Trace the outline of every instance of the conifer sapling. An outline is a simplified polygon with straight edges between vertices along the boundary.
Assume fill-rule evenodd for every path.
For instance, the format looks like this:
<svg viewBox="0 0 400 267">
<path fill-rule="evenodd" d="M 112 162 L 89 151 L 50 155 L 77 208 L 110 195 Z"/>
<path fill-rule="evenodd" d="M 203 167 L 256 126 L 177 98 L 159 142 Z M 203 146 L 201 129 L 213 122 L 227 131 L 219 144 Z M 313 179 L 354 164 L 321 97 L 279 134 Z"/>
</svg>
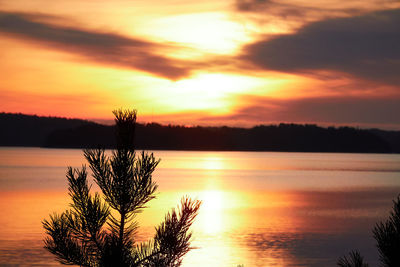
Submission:
<svg viewBox="0 0 400 267">
<path fill-rule="evenodd" d="M 93 174 L 94 180 L 101 189 L 101 193 L 90 193 L 91 186 L 87 182 L 87 171 L 84 165 L 81 169 L 68 168 L 67 174 L 69 195 L 71 199 L 70 209 L 60 214 L 54 214 L 42 222 L 47 235 L 45 239 L 45 248 L 56 256 L 58 261 L 63 264 L 85 266 L 150 266 L 167 267 L 180 266 L 183 256 L 191 249 L 190 244 L 191 234 L 189 230 L 198 212 L 201 202 L 184 196 L 178 210 L 174 209 L 166 215 L 165 220 L 156 229 L 156 233 L 153 239 L 144 243 L 136 244 L 135 235 L 138 228 L 136 217 L 154 197 L 157 186 L 153 180 L 152 175 L 159 162 L 152 153 L 141 152 L 138 156 L 134 149 L 134 138 L 136 118 L 136 111 L 114 110 L 116 126 L 117 148 L 109 157 L 103 149 L 84 149 L 84 155 Z"/>
</svg>

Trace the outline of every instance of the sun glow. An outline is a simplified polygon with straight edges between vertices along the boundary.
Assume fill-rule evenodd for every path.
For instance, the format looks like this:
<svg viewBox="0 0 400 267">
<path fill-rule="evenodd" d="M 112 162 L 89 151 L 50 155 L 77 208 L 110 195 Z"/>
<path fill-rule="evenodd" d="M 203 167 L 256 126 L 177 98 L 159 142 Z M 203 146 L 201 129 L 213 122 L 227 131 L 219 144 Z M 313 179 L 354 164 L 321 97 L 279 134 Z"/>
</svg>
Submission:
<svg viewBox="0 0 400 267">
<path fill-rule="evenodd" d="M 245 26 L 231 20 L 227 14 L 216 12 L 204 12 L 200 13 L 194 13 L 170 16 L 160 18 L 147 23 L 140 29 L 146 29 L 145 35 L 157 36 L 157 39 L 161 38 L 167 41 L 178 43 L 184 46 L 198 50 L 204 53 L 226 54 L 230 54 L 237 50 L 241 45 L 249 41 L 250 37 Z M 184 57 L 184 54 L 178 53 L 172 56 Z"/>
<path fill-rule="evenodd" d="M 198 74 L 188 79 L 172 82 L 162 90 L 158 90 L 158 93 L 165 94 L 167 98 L 162 99 L 168 99 L 168 103 L 171 111 L 194 110 L 206 110 L 209 112 L 219 114 L 229 112 L 233 103 L 231 102 L 234 95 L 245 92 L 250 88 L 257 86 L 262 82 L 255 78 L 243 76 L 224 74 Z"/>
</svg>

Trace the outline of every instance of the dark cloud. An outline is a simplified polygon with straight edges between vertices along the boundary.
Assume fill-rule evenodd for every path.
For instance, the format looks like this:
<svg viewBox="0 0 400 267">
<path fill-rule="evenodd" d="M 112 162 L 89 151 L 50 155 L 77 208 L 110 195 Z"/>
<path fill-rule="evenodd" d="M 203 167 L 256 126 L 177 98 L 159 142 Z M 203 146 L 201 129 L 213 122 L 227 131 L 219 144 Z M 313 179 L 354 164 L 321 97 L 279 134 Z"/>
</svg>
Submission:
<svg viewBox="0 0 400 267">
<path fill-rule="evenodd" d="M 273 39 L 259 41 L 245 47 L 243 58 L 261 68 L 286 72 L 298 72 L 314 70 L 332 70 L 347 73 L 354 76 L 400 86 L 400 9 L 372 13 L 355 17 L 331 19 L 310 24 L 294 34 L 279 36 Z"/>
<path fill-rule="evenodd" d="M 99 63 L 140 70 L 171 79 L 178 79 L 189 75 L 189 68 L 182 62 L 155 54 L 161 49 L 167 49 L 163 45 L 142 40 L 128 37 L 113 33 L 90 31 L 77 28 L 65 27 L 36 21 L 43 15 L 11 13 L 0 12 L 0 31 L 14 37 L 37 42 L 52 49 L 56 49 L 80 55 Z"/>
<path fill-rule="evenodd" d="M 352 15 L 359 15 L 366 12 L 389 9 L 398 7 L 398 0 L 367 0 L 363 2 L 356 0 L 350 0 L 343 4 L 341 3 L 323 3 L 312 1 L 306 3 L 302 3 L 298 1 L 276 0 L 234 0 L 234 9 L 240 12 L 256 14 L 264 16 L 268 16 L 272 15 L 276 17 L 289 18 L 287 17 L 297 18 L 303 21 L 315 21 L 315 19 L 340 17 Z"/>
<path fill-rule="evenodd" d="M 263 123 L 266 124 L 273 122 L 286 122 L 307 123 L 330 124 L 347 124 L 371 127 L 376 126 L 384 127 L 385 125 L 391 126 L 400 124 L 400 98 L 390 97 L 383 98 L 342 97 L 321 97 L 297 99 L 290 99 L 282 100 L 265 97 L 247 97 L 241 96 L 240 98 L 244 106 L 231 115 L 223 116 L 204 117 L 204 121 L 224 121 L 235 122 L 233 121 L 246 122 L 251 125 Z"/>
<path fill-rule="evenodd" d="M 264 6 L 268 4 L 270 4 L 273 2 L 270 0 L 236 0 L 235 3 L 238 10 L 243 11 L 253 11 L 257 9 L 259 9 L 260 6 Z"/>
<path fill-rule="evenodd" d="M 323 11 L 317 8 L 300 6 L 292 4 L 281 3 L 277 1 L 267 0 L 236 0 L 235 5 L 236 9 L 242 12 L 246 12 L 259 13 L 266 15 L 271 15 L 280 17 L 284 18 L 291 17 L 302 17 L 311 12 L 316 11 L 321 12 Z"/>
</svg>

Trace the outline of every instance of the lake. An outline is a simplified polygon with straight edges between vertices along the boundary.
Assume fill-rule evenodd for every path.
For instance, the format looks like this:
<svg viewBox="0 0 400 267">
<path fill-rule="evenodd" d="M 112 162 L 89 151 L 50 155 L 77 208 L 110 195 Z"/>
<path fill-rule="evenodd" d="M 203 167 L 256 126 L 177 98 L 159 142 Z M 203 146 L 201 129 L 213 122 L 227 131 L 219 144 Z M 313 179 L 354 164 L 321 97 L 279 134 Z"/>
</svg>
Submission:
<svg viewBox="0 0 400 267">
<path fill-rule="evenodd" d="M 154 234 L 154 227 L 160 223 L 167 212 L 178 204 L 182 196 L 187 195 L 202 200 L 203 204 L 192 228 L 193 234 L 192 250 L 184 257 L 183 266 L 196 266 L 218 267 L 243 265 L 247 267 L 262 266 L 335 266 L 337 258 L 357 248 L 372 266 L 378 266 L 378 257 L 371 231 L 375 223 L 388 217 L 394 199 L 400 192 L 400 154 L 291 153 L 275 152 L 229 152 L 153 151 L 156 157 L 162 159 L 153 176 L 159 186 L 157 198 L 149 203 L 149 208 L 139 215 L 140 226 L 138 240 L 146 240 Z M 67 166 L 78 167 L 85 163 L 81 150 L 70 149 L 15 148 L 1 147 L 0 155 L 0 266 L 59 266 L 52 255 L 43 249 L 44 231 L 40 223 L 52 213 L 66 210 L 69 202 L 66 177 Z"/>
</svg>

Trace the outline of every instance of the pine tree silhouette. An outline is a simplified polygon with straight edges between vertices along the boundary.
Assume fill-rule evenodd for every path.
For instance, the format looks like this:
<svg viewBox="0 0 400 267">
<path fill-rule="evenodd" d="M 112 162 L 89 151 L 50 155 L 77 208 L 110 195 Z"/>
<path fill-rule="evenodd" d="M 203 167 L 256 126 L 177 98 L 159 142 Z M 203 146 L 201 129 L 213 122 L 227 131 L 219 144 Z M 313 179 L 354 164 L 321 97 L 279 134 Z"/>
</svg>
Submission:
<svg viewBox="0 0 400 267">
<path fill-rule="evenodd" d="M 69 194 L 72 200 L 71 208 L 60 214 L 50 215 L 49 219 L 42 222 L 48 236 L 44 240 L 46 249 L 55 255 L 60 263 L 69 265 L 92 266 L 149 266 L 167 267 L 180 266 L 183 256 L 191 249 L 190 244 L 191 234 L 189 230 L 198 212 L 201 202 L 187 197 L 182 198 L 178 211 L 174 209 L 166 215 L 165 220 L 156 229 L 156 233 L 153 240 L 136 245 L 135 236 L 138 226 L 135 216 L 144 209 L 146 205 L 154 196 L 157 186 L 152 179 L 152 175 L 159 162 L 152 153 L 141 152 L 139 157 L 134 149 L 134 137 L 136 118 L 136 111 L 113 110 L 115 116 L 117 135 L 117 149 L 113 151 L 111 156 L 107 156 L 104 149 L 90 149 L 84 150 L 84 155 L 93 173 L 93 178 L 101 190 L 102 194 L 89 192 L 92 186 L 88 185 L 86 168 L 76 169 L 68 168 L 67 174 Z"/>
<path fill-rule="evenodd" d="M 393 207 L 389 217 L 386 221 L 382 222 L 376 224 L 373 230 L 373 235 L 377 242 L 377 246 L 379 254 L 379 258 L 381 262 L 381 266 L 387 267 L 396 266 L 400 266 L 400 196 L 398 196 L 396 200 L 393 201 Z"/>
<path fill-rule="evenodd" d="M 373 236 L 377 242 L 377 246 L 379 254 L 380 266 L 385 267 L 395 267 L 400 266 L 400 195 L 393 202 L 393 207 L 389 217 L 386 221 L 380 222 L 376 224 L 373 230 Z M 338 260 L 337 265 L 341 267 L 367 267 L 368 265 L 364 262 L 363 258 L 358 251 L 351 251 L 349 257 L 343 256 Z"/>
</svg>

